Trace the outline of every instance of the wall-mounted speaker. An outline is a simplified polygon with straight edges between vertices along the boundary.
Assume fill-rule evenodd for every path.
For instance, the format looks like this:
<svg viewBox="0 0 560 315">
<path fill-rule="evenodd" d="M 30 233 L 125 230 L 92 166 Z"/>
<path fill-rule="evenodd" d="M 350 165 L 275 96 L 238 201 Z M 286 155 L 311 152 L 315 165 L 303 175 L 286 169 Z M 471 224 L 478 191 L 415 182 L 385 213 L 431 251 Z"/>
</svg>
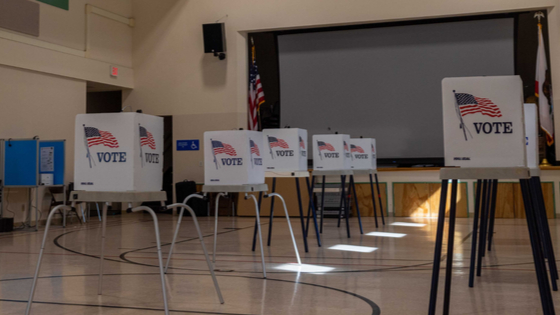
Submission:
<svg viewBox="0 0 560 315">
<path fill-rule="evenodd" d="M 216 56 L 221 60 L 225 59 L 226 46 L 225 27 L 225 23 L 212 23 L 208 24 L 203 24 L 203 28 L 204 46 L 205 53 L 212 53 Z"/>
</svg>

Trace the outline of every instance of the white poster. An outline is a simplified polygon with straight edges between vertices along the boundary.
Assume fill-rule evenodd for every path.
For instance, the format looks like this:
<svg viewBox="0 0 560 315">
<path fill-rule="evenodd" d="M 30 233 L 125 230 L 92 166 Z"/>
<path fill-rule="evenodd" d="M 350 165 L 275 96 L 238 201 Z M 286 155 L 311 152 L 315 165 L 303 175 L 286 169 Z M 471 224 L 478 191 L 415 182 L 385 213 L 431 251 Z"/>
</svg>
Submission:
<svg viewBox="0 0 560 315">
<path fill-rule="evenodd" d="M 43 172 L 54 172 L 54 147 L 42 147 L 40 151 L 40 171 Z"/>
<path fill-rule="evenodd" d="M 526 167 L 525 131 L 524 122 L 522 84 L 521 79 L 517 76 L 497 76 L 495 77 L 480 77 L 446 78 L 442 81 L 443 110 L 445 161 L 445 166 L 474 167 Z"/>
</svg>

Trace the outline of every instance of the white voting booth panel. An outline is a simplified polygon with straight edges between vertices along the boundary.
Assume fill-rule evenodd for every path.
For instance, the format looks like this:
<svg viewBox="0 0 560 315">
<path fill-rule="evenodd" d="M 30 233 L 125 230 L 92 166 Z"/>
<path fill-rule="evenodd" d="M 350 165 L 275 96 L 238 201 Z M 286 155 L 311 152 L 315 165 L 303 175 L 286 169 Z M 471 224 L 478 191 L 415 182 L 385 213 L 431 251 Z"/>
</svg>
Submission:
<svg viewBox="0 0 560 315">
<path fill-rule="evenodd" d="M 213 131 L 204 133 L 205 185 L 233 185 L 260 184 L 264 183 L 263 149 L 264 150 L 262 132 L 238 130 L 240 131 Z"/>
<path fill-rule="evenodd" d="M 521 79 L 517 76 L 497 76 L 495 77 L 478 77 L 444 78 L 442 84 L 445 161 L 445 166 L 474 167 L 526 167 L 525 135 L 522 86 Z"/>
<path fill-rule="evenodd" d="M 354 138 L 350 140 L 351 162 L 351 168 L 358 170 L 376 170 L 376 143 L 375 139 L 371 138 Z"/>
<path fill-rule="evenodd" d="M 293 128 L 287 129 L 266 129 L 262 130 L 264 146 L 263 154 L 265 170 L 270 170 L 284 172 L 303 171 L 307 171 L 307 131 L 303 129 Z"/>
<path fill-rule="evenodd" d="M 76 116 L 75 135 L 75 166 L 74 181 L 76 190 L 97 191 L 158 191 L 162 190 L 163 144 L 163 118 L 139 113 L 109 113 L 107 114 L 81 114 Z"/>
<path fill-rule="evenodd" d="M 539 169 L 539 162 L 538 139 L 538 117 L 537 108 L 536 104 L 524 104 L 525 125 L 525 129 L 527 156 L 527 167 L 534 169 Z"/>
<path fill-rule="evenodd" d="M 314 148 L 313 152 L 314 170 L 346 170 L 351 168 L 350 161 L 351 163 L 350 144 L 350 136 L 341 134 L 329 134 L 327 135 L 313 135 L 312 139 Z"/>
</svg>

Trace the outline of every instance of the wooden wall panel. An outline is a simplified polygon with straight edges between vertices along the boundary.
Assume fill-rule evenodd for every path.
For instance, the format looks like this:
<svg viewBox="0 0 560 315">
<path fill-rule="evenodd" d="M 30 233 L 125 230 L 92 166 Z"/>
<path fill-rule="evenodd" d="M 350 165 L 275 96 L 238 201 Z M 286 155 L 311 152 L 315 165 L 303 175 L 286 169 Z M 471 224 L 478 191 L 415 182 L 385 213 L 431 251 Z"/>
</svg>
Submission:
<svg viewBox="0 0 560 315">
<path fill-rule="evenodd" d="M 371 194 L 371 188 L 369 183 L 361 183 L 355 185 L 357 192 L 360 213 L 362 217 L 374 217 L 373 208 Z M 383 215 L 387 217 L 387 194 L 386 183 L 379 183 L 382 204 L 384 212 Z M 374 191 L 375 201 L 377 212 L 378 217 L 380 217 L 380 212 L 379 199 L 377 195 L 377 188 L 374 184 Z M 353 208 L 353 215 L 357 217 L 357 213 L 355 207 L 351 207 Z M 354 204 L 354 200 L 352 198 L 352 205 Z"/>
<path fill-rule="evenodd" d="M 395 216 L 406 217 L 437 217 L 439 209 L 439 205 L 441 193 L 441 183 L 394 183 L 393 188 Z M 467 187 L 466 183 L 460 183 L 457 195 L 457 217 L 468 217 Z M 449 186 L 446 209 L 446 216 L 450 208 L 451 192 Z"/>
<path fill-rule="evenodd" d="M 543 182 L 541 185 L 545 202 L 545 206 L 547 214 L 548 219 L 554 218 L 554 187 L 553 183 Z M 525 212 L 524 207 L 521 190 L 519 183 L 512 183 L 514 191 L 514 218 L 525 218 Z"/>
</svg>

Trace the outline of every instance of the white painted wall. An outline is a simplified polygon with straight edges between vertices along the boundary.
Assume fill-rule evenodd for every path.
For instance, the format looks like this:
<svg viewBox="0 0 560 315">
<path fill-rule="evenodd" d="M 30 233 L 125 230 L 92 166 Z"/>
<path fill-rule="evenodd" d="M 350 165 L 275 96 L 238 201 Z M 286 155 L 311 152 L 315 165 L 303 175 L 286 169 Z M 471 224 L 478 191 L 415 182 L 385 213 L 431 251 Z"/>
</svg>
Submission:
<svg viewBox="0 0 560 315">
<path fill-rule="evenodd" d="M 246 127 L 247 87 L 247 54 L 246 33 L 257 31 L 383 22 L 532 10 L 545 9 L 549 10 L 550 41 L 554 89 L 560 92 L 560 38 L 558 32 L 559 0 L 483 0 L 461 1 L 437 0 L 416 1 L 410 0 L 375 1 L 369 0 L 238 0 L 234 1 L 220 0 L 169 0 L 163 1 L 133 0 L 133 14 L 137 24 L 133 31 L 133 63 L 135 74 L 135 88 L 127 97 L 124 103 L 151 114 L 168 115 L 198 115 L 222 113 L 239 113 L 231 116 L 236 122 L 237 127 Z M 225 19 L 227 43 L 227 59 L 223 61 L 203 52 L 202 24 L 214 22 L 227 15 Z M 175 159 L 174 172 L 184 178 L 194 178 L 201 182 L 199 167 L 190 157 L 197 154 L 180 153 L 188 160 Z M 175 139 L 190 139 L 191 134 L 175 132 Z M 560 98 L 554 101 L 560 107 Z M 560 131 L 560 118 L 556 123 Z"/>
</svg>

